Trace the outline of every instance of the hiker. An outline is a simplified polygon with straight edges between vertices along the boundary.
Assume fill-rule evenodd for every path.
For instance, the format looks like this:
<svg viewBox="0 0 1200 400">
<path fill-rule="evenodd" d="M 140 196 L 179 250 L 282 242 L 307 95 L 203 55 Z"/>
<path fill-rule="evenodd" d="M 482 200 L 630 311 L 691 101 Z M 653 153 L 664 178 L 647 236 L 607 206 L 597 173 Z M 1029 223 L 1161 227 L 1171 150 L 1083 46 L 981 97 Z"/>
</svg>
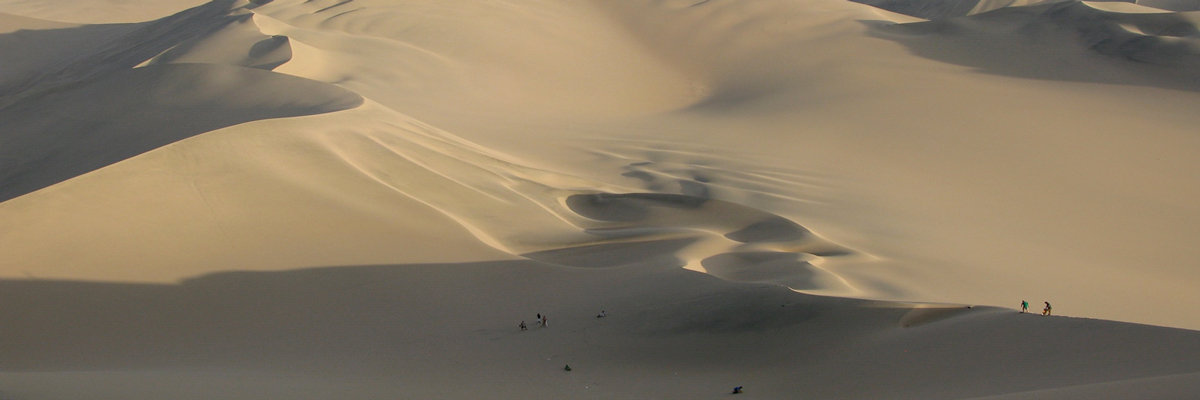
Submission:
<svg viewBox="0 0 1200 400">
<path fill-rule="evenodd" d="M 525 322 L 526 321 L 521 321 L 519 325 L 519 327 L 521 331 L 525 331 L 527 330 L 527 326 Z"/>
<path fill-rule="evenodd" d="M 1044 302 L 1045 304 L 1042 314 L 1047 316 L 1052 314 L 1051 313 L 1052 308 L 1049 302 Z"/>
<path fill-rule="evenodd" d="M 606 311 L 602 310 L 596 317 L 597 318 L 603 318 L 607 316 Z"/>
<path fill-rule="evenodd" d="M 543 327 L 547 327 L 548 325 L 548 317 L 545 315 L 541 315 L 541 326 Z"/>
<path fill-rule="evenodd" d="M 742 393 L 742 386 L 738 386 L 734 388 L 733 389 L 732 393 L 734 394 L 738 394 Z"/>
<path fill-rule="evenodd" d="M 570 364 L 566 365 L 565 364 L 564 370 L 566 371 L 570 371 L 572 370 L 570 366 L 568 365 Z"/>
<path fill-rule="evenodd" d="M 1028 306 L 1028 302 L 1024 300 L 1022 300 L 1021 303 L 1021 313 L 1023 313 L 1027 312 Z"/>
</svg>

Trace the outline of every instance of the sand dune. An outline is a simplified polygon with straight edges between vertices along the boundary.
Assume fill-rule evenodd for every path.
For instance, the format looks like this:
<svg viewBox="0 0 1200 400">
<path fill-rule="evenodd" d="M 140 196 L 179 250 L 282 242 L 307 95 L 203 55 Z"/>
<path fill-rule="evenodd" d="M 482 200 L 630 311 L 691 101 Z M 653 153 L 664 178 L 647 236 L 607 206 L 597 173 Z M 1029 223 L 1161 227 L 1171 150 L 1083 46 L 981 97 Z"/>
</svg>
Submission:
<svg viewBox="0 0 1200 400">
<path fill-rule="evenodd" d="M 22 99 L 21 103 L 0 111 L 4 129 L 17 134 L 5 137 L 4 147 L 15 151 L 4 156 L 0 181 L 4 188 L 0 198 L 9 199 L 50 185 L 185 138 L 224 127 L 255 120 L 326 112 L 353 107 L 362 100 L 358 96 L 337 87 L 246 68 L 228 67 L 209 64 L 180 64 L 131 69 L 80 86 L 31 99 Z M 131 116 L 125 110 L 138 110 Z"/>
<path fill-rule="evenodd" d="M 986 68 L 1001 73 L 1047 79 L 1092 80 L 1107 83 L 1156 85 L 1171 89 L 1196 91 L 1198 79 L 1196 66 L 1200 64 L 1200 18 L 1184 13 L 1172 13 L 1125 3 L 1057 2 L 1043 5 L 1004 8 L 968 17 L 879 27 L 881 31 L 937 36 L 944 40 L 902 40 L 920 54 L 934 58 Z M 1072 62 L 1072 52 L 1085 57 L 1096 54 L 1134 62 L 1118 63 L 1091 60 L 1100 67 L 1051 71 L 1049 67 Z M 1044 58 L 1016 64 L 1007 55 L 1034 52 Z"/>
<path fill-rule="evenodd" d="M 1200 23 L 1187 0 L 1130 3 L 989 1 L 588 1 L 217 0 L 168 2 L 0 0 L 0 301 L 0 398 L 708 398 L 744 384 L 748 398 L 1020 399 L 1025 398 L 1178 398 L 1200 389 L 1200 299 L 1195 295 L 1200 186 L 1195 185 Z M 1012 309 L 1022 299 L 1056 304 L 1053 318 L 1019 313 Z M 548 328 L 533 324 L 536 312 L 550 315 Z"/>
<path fill-rule="evenodd" d="M 168 0 L 153 2 L 133 2 L 118 0 L 67 0 L 50 3 L 33 0 L 4 0 L 0 5 L 9 13 L 46 20 L 86 24 L 127 23 L 148 21 L 166 17 L 187 9 L 210 2 L 201 0 Z"/>
<path fill-rule="evenodd" d="M 1136 4 L 1163 10 L 1176 11 L 1200 11 L 1200 2 L 1193 0 L 1143 0 L 1135 2 Z"/>
<path fill-rule="evenodd" d="M 283 395 L 314 399 L 338 393 L 356 398 L 431 397 L 717 397 L 742 384 L 751 398 L 953 398 L 1065 388 L 1081 394 L 1091 382 L 1135 388 L 1139 382 L 1165 381 L 1185 391 L 1195 385 L 1175 374 L 1195 374 L 1197 359 L 1178 355 L 1200 351 L 1195 332 L 1074 318 L 1048 318 L 998 309 L 957 307 L 957 311 L 907 328 L 897 323 L 913 310 L 903 305 L 801 295 L 776 286 L 731 283 L 670 266 L 605 269 L 574 269 L 528 261 L 329 268 L 263 273 L 220 273 L 170 285 L 34 281 L 4 283 L 5 303 L 25 305 L 0 314 L 25 323 L 3 327 L 7 371 L 1 375 L 8 397 L 65 398 L 84 392 L 103 399 L 127 396 L 252 398 Z M 549 315 L 548 326 L 516 330 L 518 320 L 532 321 L 535 312 Z M 602 308 L 609 317 L 593 317 Z"/>
</svg>

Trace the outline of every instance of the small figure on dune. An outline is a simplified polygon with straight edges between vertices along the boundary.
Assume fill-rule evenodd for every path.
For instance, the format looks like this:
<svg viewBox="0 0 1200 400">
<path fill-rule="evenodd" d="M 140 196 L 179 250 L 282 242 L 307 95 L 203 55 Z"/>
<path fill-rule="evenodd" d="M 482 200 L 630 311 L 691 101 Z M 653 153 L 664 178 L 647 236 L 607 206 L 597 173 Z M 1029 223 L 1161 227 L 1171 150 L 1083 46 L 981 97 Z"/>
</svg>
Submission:
<svg viewBox="0 0 1200 400">
<path fill-rule="evenodd" d="M 564 370 L 569 372 L 570 371 L 572 370 L 570 366 L 568 365 L 570 364 L 566 365 L 565 364 Z"/>
<path fill-rule="evenodd" d="M 734 394 L 738 394 L 742 393 L 742 386 L 737 386 L 733 389 L 732 393 Z"/>
<path fill-rule="evenodd" d="M 1044 308 L 1042 314 L 1047 316 L 1052 314 L 1051 313 L 1052 308 L 1049 302 L 1044 302 Z"/>
<path fill-rule="evenodd" d="M 541 315 L 541 322 L 540 322 L 542 327 L 547 327 L 548 325 L 548 317 L 545 315 Z"/>
<path fill-rule="evenodd" d="M 1023 300 L 1021 302 L 1021 313 L 1023 313 L 1027 312 L 1028 307 L 1029 303 L 1027 301 Z"/>
<path fill-rule="evenodd" d="M 596 317 L 597 318 L 603 318 L 607 316 L 607 315 L 606 311 L 602 310 Z"/>
<path fill-rule="evenodd" d="M 523 331 L 527 330 L 527 326 L 525 322 L 526 321 L 521 321 L 519 325 L 520 330 Z"/>
</svg>

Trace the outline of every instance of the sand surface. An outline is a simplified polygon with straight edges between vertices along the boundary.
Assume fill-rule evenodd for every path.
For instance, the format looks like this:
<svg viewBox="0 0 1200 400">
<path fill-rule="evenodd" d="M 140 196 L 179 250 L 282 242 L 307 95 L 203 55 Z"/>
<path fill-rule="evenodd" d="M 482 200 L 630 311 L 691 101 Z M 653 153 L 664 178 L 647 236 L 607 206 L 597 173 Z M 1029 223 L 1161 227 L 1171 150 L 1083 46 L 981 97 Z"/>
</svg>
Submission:
<svg viewBox="0 0 1200 400">
<path fill-rule="evenodd" d="M 0 0 L 0 305 L 0 399 L 258 398 L 714 398 L 744 384 L 746 398 L 1040 399 L 1112 398 L 1173 399 L 1200 391 L 1200 248 L 1193 243 L 1200 234 L 1200 160 L 1200 3 L 1190 0 L 1137 2 L 755 0 L 507 1 L 310 0 L 122 1 Z M 1054 304 L 1054 317 L 1039 316 L 1043 300 Z M 550 315 L 547 328 L 534 323 L 536 313 Z M 1021 299 L 1031 302 L 1030 314 L 1015 311 Z"/>
</svg>

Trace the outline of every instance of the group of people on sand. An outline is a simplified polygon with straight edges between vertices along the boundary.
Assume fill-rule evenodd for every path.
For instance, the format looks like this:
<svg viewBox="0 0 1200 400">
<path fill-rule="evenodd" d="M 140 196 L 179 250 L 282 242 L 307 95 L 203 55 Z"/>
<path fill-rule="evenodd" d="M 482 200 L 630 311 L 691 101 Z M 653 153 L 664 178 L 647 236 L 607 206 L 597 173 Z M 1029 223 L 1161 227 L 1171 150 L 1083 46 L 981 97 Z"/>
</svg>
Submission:
<svg viewBox="0 0 1200 400">
<path fill-rule="evenodd" d="M 1048 302 L 1044 302 L 1044 307 L 1041 315 L 1047 316 L 1051 315 L 1052 305 Z M 1022 300 L 1021 305 L 1021 313 L 1027 312 L 1029 304 L 1026 300 Z"/>
<path fill-rule="evenodd" d="M 539 326 L 543 327 L 547 327 L 548 319 L 546 315 L 538 312 L 535 319 Z M 528 328 L 525 321 L 523 319 L 518 325 L 520 330 L 525 332 Z M 607 317 L 607 313 L 604 309 L 596 315 L 596 318 L 603 318 Z"/>
<path fill-rule="evenodd" d="M 538 312 L 535 319 L 539 326 L 543 327 L 547 327 L 548 319 L 546 315 Z M 525 321 L 523 319 L 519 324 L 519 328 L 522 332 L 528 329 Z"/>
</svg>

